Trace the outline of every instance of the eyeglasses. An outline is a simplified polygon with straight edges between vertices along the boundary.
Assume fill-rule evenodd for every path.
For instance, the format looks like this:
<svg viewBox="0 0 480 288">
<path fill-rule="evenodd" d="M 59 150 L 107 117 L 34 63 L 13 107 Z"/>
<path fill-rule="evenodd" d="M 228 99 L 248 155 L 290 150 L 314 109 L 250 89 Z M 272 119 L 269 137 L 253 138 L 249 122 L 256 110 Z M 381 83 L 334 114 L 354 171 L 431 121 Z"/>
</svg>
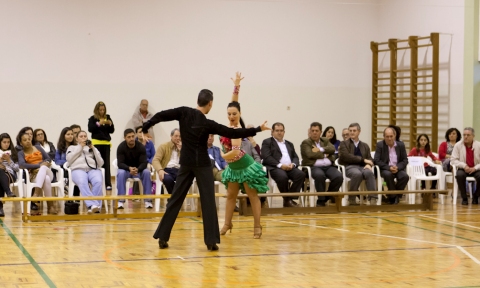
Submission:
<svg viewBox="0 0 480 288">
<path fill-rule="evenodd" d="M 349 136 L 349 133 L 345 133 L 347 134 L 342 134 L 342 136 Z"/>
</svg>

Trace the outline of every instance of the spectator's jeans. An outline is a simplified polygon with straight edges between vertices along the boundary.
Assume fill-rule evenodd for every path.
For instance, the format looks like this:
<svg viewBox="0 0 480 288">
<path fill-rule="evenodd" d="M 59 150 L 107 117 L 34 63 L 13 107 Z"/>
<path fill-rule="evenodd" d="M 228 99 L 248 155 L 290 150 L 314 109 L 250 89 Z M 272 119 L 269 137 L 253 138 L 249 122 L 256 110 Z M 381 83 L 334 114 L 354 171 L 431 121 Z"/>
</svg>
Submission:
<svg viewBox="0 0 480 288">
<path fill-rule="evenodd" d="M 140 173 L 134 176 L 130 174 L 130 172 L 122 169 L 118 169 L 116 182 L 117 188 L 117 195 L 125 195 L 126 193 L 126 182 L 128 178 L 139 178 L 142 180 L 142 184 L 144 193 L 144 195 L 151 195 L 151 188 L 152 184 L 150 175 L 150 171 L 147 169 L 145 169 Z M 149 199 L 146 199 L 145 202 L 150 202 L 153 200 Z M 119 202 L 125 202 L 125 200 L 119 200 Z"/>
<path fill-rule="evenodd" d="M 72 181 L 74 182 L 69 185 L 74 184 L 79 187 L 82 196 L 86 197 L 93 196 L 103 196 L 102 190 L 103 180 L 102 173 L 100 169 L 94 169 L 87 172 L 81 169 L 77 169 L 72 171 Z M 87 207 L 94 205 L 101 208 L 102 204 L 102 200 L 84 200 Z M 92 186 L 91 190 L 89 186 L 90 182 Z"/>
</svg>

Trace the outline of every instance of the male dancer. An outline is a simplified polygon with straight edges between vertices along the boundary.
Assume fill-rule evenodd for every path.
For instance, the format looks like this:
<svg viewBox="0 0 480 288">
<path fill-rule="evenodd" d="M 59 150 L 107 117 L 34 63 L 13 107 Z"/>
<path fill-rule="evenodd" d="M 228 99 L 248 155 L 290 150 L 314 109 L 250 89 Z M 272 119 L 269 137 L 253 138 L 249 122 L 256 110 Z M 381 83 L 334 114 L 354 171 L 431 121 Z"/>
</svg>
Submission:
<svg viewBox="0 0 480 288">
<path fill-rule="evenodd" d="M 197 102 L 197 108 L 181 107 L 159 112 L 143 125 L 143 132 L 147 133 L 149 128 L 159 122 L 178 120 L 182 137 L 182 152 L 180 158 L 180 168 L 177 175 L 177 180 L 165 213 L 153 237 L 159 240 L 159 249 L 168 248 L 168 243 L 173 226 L 186 196 L 195 176 L 199 189 L 204 229 L 204 241 L 209 251 L 219 250 L 216 243 L 220 243 L 220 238 L 214 192 L 214 181 L 211 169 L 211 163 L 208 153 L 207 141 L 210 134 L 216 134 L 233 139 L 254 136 L 258 132 L 269 129 L 266 121 L 260 126 L 256 128 L 240 129 L 229 128 L 206 118 L 205 114 L 209 113 L 213 104 L 213 93 L 209 90 L 205 89 L 200 91 Z"/>
</svg>

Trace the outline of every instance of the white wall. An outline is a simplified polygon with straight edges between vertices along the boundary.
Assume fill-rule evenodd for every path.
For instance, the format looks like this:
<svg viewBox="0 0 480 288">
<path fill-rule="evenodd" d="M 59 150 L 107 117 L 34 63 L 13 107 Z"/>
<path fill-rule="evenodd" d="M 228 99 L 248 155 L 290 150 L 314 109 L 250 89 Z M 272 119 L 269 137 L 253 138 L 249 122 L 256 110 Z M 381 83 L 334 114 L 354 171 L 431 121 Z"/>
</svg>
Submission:
<svg viewBox="0 0 480 288">
<path fill-rule="evenodd" d="M 16 1 L 0 0 L 0 97 L 10 103 L 9 113 L 3 113 L 3 129 L 14 137 L 22 126 L 43 127 L 55 145 L 61 128 L 76 123 L 85 127 L 96 102 L 104 100 L 117 128 L 113 138 L 114 148 L 123 140 L 123 132 L 134 110 L 142 98 L 149 99 L 151 109 L 158 111 L 180 105 L 195 106 L 197 92 L 205 87 L 214 91 L 215 101 L 214 108 L 209 117 L 221 123 L 227 123 L 225 109 L 233 89 L 230 78 L 237 71 L 242 71 L 245 77 L 240 94 L 243 116 L 246 122 L 258 125 L 264 120 L 285 122 L 286 138 L 294 143 L 298 150 L 310 123 L 316 121 L 336 127 L 337 131 L 353 122 L 359 122 L 363 128 L 361 138 L 370 142 L 371 104 L 371 60 L 370 41 L 427 34 L 433 32 L 453 33 L 451 60 L 451 96 L 461 95 L 461 72 L 456 65 L 461 65 L 462 51 L 463 1 L 338 0 L 231 1 L 197 0 L 157 1 L 79 1 Z M 177 123 L 165 123 L 156 126 L 157 144 L 168 140 L 168 133 Z M 461 111 L 461 99 L 451 100 L 450 115 Z M 407 17 L 398 11 L 408 11 L 421 9 Z M 265 132 L 257 136 L 258 143 L 270 134 Z M 454 117 L 450 117 L 451 125 L 458 125 Z"/>
<path fill-rule="evenodd" d="M 379 6 L 379 31 L 376 42 L 384 42 L 391 38 L 406 39 L 410 36 L 428 36 L 433 32 L 440 32 L 440 62 L 439 85 L 439 127 L 438 144 L 443 141 L 446 130 L 451 127 L 457 127 L 460 131 L 464 125 L 463 120 L 463 78 L 464 36 L 464 24 L 465 5 L 464 1 L 452 0 L 382 0 Z M 425 49 L 419 50 L 419 64 L 430 64 L 431 49 Z M 405 54 L 405 62 L 409 63 L 409 57 Z"/>
<path fill-rule="evenodd" d="M 247 123 L 259 124 L 264 120 L 285 122 L 287 136 L 298 148 L 311 121 L 319 121 L 325 125 L 334 125 L 338 130 L 355 120 L 368 128 L 370 121 L 370 58 L 369 42 L 377 36 L 376 0 L 339 1 L 208 1 L 204 0 L 156 1 L 11 1 L 1 0 L 0 5 L 0 95 L 9 101 L 16 119 L 2 129 L 14 135 L 22 126 L 45 127 L 48 137 L 55 142 L 62 127 L 75 123 L 85 126 L 96 102 L 100 100 L 106 102 L 108 112 L 113 118 L 117 130 L 113 136 L 114 148 L 122 139 L 122 133 L 134 109 L 142 98 L 150 99 L 150 107 L 157 111 L 181 105 L 195 106 L 197 92 L 204 87 L 214 91 L 215 106 L 209 117 L 221 123 L 227 123 L 225 110 L 233 88 L 230 79 L 238 69 L 244 74 L 240 97 L 243 115 Z M 177 124 L 167 123 L 156 126 L 157 144 L 167 140 L 169 131 Z M 256 140 L 260 142 L 270 134 L 262 133 Z M 369 139 L 369 129 L 365 129 L 365 139 Z"/>
</svg>

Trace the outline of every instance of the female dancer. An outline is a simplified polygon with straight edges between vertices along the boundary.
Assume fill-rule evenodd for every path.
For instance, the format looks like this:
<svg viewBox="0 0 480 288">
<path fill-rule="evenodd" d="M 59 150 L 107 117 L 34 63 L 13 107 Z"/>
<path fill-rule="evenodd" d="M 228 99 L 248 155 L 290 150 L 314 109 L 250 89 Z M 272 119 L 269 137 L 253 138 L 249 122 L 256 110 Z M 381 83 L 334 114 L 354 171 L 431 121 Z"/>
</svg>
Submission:
<svg viewBox="0 0 480 288">
<path fill-rule="evenodd" d="M 242 139 L 231 139 L 224 137 L 220 137 L 220 141 L 223 149 L 222 156 L 228 164 L 222 175 L 222 182 L 227 188 L 227 196 L 225 212 L 225 223 L 219 234 L 225 235 L 228 230 L 232 231 L 232 218 L 235 207 L 238 191 L 246 192 L 250 200 L 251 205 L 254 218 L 254 238 L 259 239 L 262 234 L 262 227 L 260 223 L 261 207 L 260 201 L 257 192 L 264 193 L 268 190 L 267 184 L 268 180 L 261 164 L 255 162 L 253 158 L 240 149 Z M 231 128 L 245 128 L 240 112 L 240 105 L 238 102 L 238 96 L 240 85 L 242 79 L 241 74 L 237 72 L 235 81 L 232 79 L 235 86 L 232 98 L 232 102 L 228 104 L 227 110 Z"/>
</svg>

